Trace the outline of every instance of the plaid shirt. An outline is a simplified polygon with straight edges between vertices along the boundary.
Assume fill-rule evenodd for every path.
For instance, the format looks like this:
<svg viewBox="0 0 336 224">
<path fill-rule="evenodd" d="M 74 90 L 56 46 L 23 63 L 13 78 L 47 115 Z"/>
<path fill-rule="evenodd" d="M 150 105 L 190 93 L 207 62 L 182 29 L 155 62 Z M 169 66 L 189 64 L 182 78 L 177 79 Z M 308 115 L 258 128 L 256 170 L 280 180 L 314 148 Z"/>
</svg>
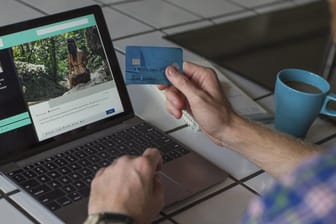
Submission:
<svg viewBox="0 0 336 224">
<path fill-rule="evenodd" d="M 313 224 L 327 224 L 336 223 L 336 148 L 318 156 L 313 158 L 298 167 L 294 173 L 285 177 L 281 182 L 276 183 L 271 190 L 267 192 L 259 198 L 252 201 L 243 219 L 244 224 Z"/>
</svg>

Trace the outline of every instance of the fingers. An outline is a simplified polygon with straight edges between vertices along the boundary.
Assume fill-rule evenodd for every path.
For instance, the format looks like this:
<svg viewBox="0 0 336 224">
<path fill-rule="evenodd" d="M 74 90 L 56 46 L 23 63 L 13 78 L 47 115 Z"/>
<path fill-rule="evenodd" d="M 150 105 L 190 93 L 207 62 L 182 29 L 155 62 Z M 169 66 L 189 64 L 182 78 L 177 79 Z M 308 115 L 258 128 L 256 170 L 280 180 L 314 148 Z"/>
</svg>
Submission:
<svg viewBox="0 0 336 224">
<path fill-rule="evenodd" d="M 193 74 L 198 74 L 200 70 L 202 70 L 207 69 L 201 66 L 190 62 L 184 61 L 183 64 L 183 70 L 186 76 L 190 78 L 191 78 L 196 75 Z M 168 85 L 159 85 L 157 86 L 159 90 L 164 90 L 168 88 L 170 86 Z M 168 66 L 171 67 L 172 67 L 176 69 L 176 67 L 172 66 Z M 167 75 L 167 71 L 166 69 L 166 73 Z"/>
<path fill-rule="evenodd" d="M 185 95 L 188 99 L 192 97 L 199 91 L 196 87 L 194 83 L 190 81 L 188 75 L 184 75 L 178 72 L 175 67 L 171 66 L 168 66 L 166 70 L 166 75 L 169 80 L 172 84 L 174 86 Z"/>
<path fill-rule="evenodd" d="M 173 86 L 171 85 L 158 85 L 157 88 L 162 91 L 165 91 L 166 103 L 166 107 L 167 111 L 177 119 L 180 119 L 182 116 L 182 111 L 185 107 L 186 101 L 185 103 L 185 98 L 181 92 Z"/>
<path fill-rule="evenodd" d="M 177 108 L 174 104 L 169 101 L 166 102 L 166 107 L 167 111 L 177 119 L 180 119 L 182 116 L 183 115 L 182 110 Z"/>
<path fill-rule="evenodd" d="M 170 86 L 168 85 L 159 85 L 156 87 L 160 90 L 164 90 L 168 88 Z"/>
<path fill-rule="evenodd" d="M 160 170 L 162 166 L 163 161 L 159 150 L 154 148 L 150 148 L 146 149 L 142 156 L 138 156 L 138 157 L 126 155 L 119 158 L 113 161 L 108 167 L 104 167 L 100 169 L 96 172 L 95 179 L 100 177 L 101 176 L 105 175 L 105 173 L 109 173 L 114 172 L 112 171 L 116 169 L 119 170 L 134 169 L 140 171 L 141 174 L 149 178 L 153 178 L 155 176 L 156 172 Z"/>
<path fill-rule="evenodd" d="M 161 181 L 159 174 L 157 174 L 154 176 L 153 193 L 153 198 L 157 199 L 156 200 L 156 204 L 155 207 L 160 208 L 162 208 L 164 205 L 164 186 Z"/>
<path fill-rule="evenodd" d="M 104 173 L 105 167 L 104 167 L 102 168 L 101 168 L 96 172 L 95 177 L 97 177 L 101 175 L 102 175 L 103 171 Z"/>
<path fill-rule="evenodd" d="M 181 118 L 182 114 L 182 110 L 186 109 L 187 107 L 187 103 L 184 95 L 177 89 L 173 86 L 172 86 L 165 92 L 166 100 L 166 105 L 167 111 L 178 119 Z"/>
<path fill-rule="evenodd" d="M 151 165 L 154 169 L 154 171 L 157 171 L 161 169 L 163 161 L 159 150 L 155 148 L 149 148 L 144 151 L 143 156 L 144 157 L 148 159 Z"/>
<path fill-rule="evenodd" d="M 165 94 L 167 101 L 168 101 L 172 104 L 179 109 L 184 109 L 185 105 L 185 98 L 183 94 L 177 89 L 175 87 L 171 86 L 168 90 L 170 91 L 166 91 Z"/>
<path fill-rule="evenodd" d="M 183 64 L 183 70 L 185 74 L 191 78 L 197 78 L 194 76 L 199 76 L 200 72 L 201 70 L 203 74 L 205 70 L 206 71 L 207 68 L 204 67 L 190 62 L 185 61 Z"/>
</svg>

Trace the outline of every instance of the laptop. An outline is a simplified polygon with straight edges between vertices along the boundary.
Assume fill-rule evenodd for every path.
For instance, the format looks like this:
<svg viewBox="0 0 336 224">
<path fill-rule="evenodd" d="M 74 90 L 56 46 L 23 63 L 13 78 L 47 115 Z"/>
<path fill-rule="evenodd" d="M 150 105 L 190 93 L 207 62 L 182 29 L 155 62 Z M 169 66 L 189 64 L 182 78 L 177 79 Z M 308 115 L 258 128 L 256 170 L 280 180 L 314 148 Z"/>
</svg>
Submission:
<svg viewBox="0 0 336 224">
<path fill-rule="evenodd" d="M 0 171 L 65 223 L 81 223 L 87 218 L 87 207 L 91 181 L 98 169 L 109 164 L 115 159 L 125 154 L 140 155 L 148 147 L 157 147 L 161 152 L 164 162 L 163 169 L 160 173 L 165 188 L 166 202 L 165 206 L 168 207 L 225 180 L 227 174 L 223 171 L 162 131 L 138 117 L 134 113 L 101 8 L 94 5 L 7 26 L 0 29 Z"/>
</svg>

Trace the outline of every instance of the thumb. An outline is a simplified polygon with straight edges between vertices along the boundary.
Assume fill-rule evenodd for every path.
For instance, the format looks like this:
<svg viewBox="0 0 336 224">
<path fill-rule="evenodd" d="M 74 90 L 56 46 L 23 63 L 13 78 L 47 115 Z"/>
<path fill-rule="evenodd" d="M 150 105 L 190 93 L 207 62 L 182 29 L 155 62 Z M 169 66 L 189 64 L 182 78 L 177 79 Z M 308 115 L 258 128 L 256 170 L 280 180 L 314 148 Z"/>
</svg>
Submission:
<svg viewBox="0 0 336 224">
<path fill-rule="evenodd" d="M 192 81 L 185 75 L 184 75 L 177 70 L 174 66 L 168 66 L 166 69 L 166 76 L 168 79 L 172 84 L 175 87 L 181 92 L 189 99 L 193 96 L 198 92 L 198 89 Z"/>
</svg>

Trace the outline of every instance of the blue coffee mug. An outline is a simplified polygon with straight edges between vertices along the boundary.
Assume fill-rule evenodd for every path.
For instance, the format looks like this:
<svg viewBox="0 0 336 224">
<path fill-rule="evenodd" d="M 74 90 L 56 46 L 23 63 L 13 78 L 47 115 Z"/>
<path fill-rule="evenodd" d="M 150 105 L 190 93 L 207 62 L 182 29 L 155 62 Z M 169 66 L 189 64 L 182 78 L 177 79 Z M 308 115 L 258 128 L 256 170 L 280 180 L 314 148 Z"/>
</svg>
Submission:
<svg viewBox="0 0 336 224">
<path fill-rule="evenodd" d="M 300 138 L 304 138 L 308 130 L 313 122 L 319 114 L 324 114 L 330 116 L 336 116 L 336 111 L 334 110 L 328 109 L 328 101 L 336 101 L 336 95 L 330 92 L 330 85 L 323 77 L 308 71 L 300 69 L 285 69 L 280 71 L 277 75 L 275 86 L 275 128 L 280 131 L 294 136 Z M 301 89 L 306 86 L 308 88 Z"/>
</svg>

